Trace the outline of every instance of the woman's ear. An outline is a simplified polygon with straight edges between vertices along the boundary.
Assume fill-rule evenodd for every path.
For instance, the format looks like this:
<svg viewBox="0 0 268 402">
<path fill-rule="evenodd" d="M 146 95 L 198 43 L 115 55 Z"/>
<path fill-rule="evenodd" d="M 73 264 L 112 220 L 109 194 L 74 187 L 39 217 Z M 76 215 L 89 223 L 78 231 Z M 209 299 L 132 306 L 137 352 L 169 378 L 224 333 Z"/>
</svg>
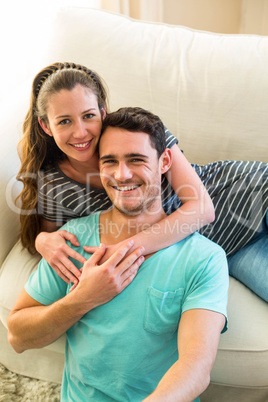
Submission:
<svg viewBox="0 0 268 402">
<path fill-rule="evenodd" d="M 107 114 L 106 109 L 105 107 L 101 107 L 100 112 L 101 112 L 102 120 L 104 120 Z"/>
<path fill-rule="evenodd" d="M 45 133 L 52 137 L 53 135 L 48 125 L 42 120 L 38 117 L 38 120 L 39 124 Z"/>
<path fill-rule="evenodd" d="M 161 173 L 163 174 L 167 172 L 170 168 L 172 163 L 172 157 L 171 150 L 168 148 L 167 147 L 161 156 L 160 159 L 161 159 L 160 162 Z"/>
</svg>

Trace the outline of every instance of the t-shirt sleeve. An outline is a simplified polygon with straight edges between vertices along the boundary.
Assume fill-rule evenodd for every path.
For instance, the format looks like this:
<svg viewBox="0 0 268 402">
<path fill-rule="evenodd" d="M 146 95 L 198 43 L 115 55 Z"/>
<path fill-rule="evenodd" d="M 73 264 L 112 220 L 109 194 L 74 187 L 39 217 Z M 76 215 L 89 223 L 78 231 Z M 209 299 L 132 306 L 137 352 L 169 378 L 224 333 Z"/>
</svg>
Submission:
<svg viewBox="0 0 268 402">
<path fill-rule="evenodd" d="M 165 130 L 166 144 L 166 148 L 171 148 L 173 145 L 178 144 L 178 140 L 175 136 L 174 137 L 171 133 L 167 128 L 168 127 L 164 126 Z"/>
<path fill-rule="evenodd" d="M 40 303 L 45 305 L 49 305 L 65 296 L 67 292 L 69 285 L 63 281 L 51 267 L 43 258 L 40 262 L 37 270 L 33 272 L 25 286 L 25 290 L 31 297 Z"/>
<path fill-rule="evenodd" d="M 225 325 L 222 333 L 226 331 L 228 327 L 227 310 L 228 291 L 229 281 L 228 269 L 226 256 L 224 250 L 218 248 L 218 250 L 211 255 L 203 265 L 197 275 L 193 275 L 187 279 L 188 286 L 185 299 L 182 306 L 182 312 L 193 309 L 202 309 L 214 311 L 223 314 L 225 317 Z"/>
<path fill-rule="evenodd" d="M 40 262 L 37 270 L 33 272 L 25 286 L 26 292 L 34 299 L 40 303 L 45 305 L 49 305 L 65 296 L 69 291 L 72 284 L 68 284 L 61 279 L 55 271 L 43 257 Z M 74 247 L 68 240 L 67 243 L 70 247 L 75 249 L 78 253 L 86 258 L 89 258 L 89 254 L 83 249 L 83 244 L 94 246 L 99 246 L 100 242 L 99 237 L 99 231 L 97 230 L 99 223 L 99 213 L 96 213 L 89 216 L 68 221 L 61 229 L 76 234 L 80 243 L 80 247 Z M 80 261 L 70 257 L 70 259 L 77 268 L 81 269 L 83 265 Z"/>
</svg>

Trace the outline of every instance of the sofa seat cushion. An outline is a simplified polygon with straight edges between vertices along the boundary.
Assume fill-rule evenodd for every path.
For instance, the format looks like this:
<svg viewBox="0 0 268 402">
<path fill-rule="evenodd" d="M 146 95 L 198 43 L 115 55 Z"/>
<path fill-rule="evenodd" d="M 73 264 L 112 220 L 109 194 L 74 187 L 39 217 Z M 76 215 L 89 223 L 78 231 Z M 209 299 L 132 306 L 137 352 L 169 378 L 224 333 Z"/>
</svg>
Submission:
<svg viewBox="0 0 268 402">
<path fill-rule="evenodd" d="M 37 269 L 38 264 L 40 260 L 40 254 L 32 255 L 24 248 L 22 246 L 20 241 L 18 241 L 9 253 L 0 270 L 0 318 L 6 327 L 7 322 L 7 318 L 16 301 L 18 296 L 24 287 L 25 284 L 33 271 Z"/>
<path fill-rule="evenodd" d="M 234 278 L 230 277 L 228 300 L 228 313 L 229 327 L 227 332 L 221 335 L 220 342 L 216 359 L 211 376 L 211 381 L 218 384 L 225 385 L 225 384 L 242 387 L 267 387 L 268 392 L 268 304 Z"/>
</svg>

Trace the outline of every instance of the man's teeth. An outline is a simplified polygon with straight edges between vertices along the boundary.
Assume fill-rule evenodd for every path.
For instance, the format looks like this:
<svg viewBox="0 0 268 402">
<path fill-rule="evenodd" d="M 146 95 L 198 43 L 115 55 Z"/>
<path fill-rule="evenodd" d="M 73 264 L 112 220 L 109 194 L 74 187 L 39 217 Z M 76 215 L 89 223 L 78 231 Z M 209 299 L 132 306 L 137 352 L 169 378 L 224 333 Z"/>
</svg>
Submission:
<svg viewBox="0 0 268 402">
<path fill-rule="evenodd" d="M 125 186 L 117 187 L 118 186 L 114 187 L 119 191 L 128 191 L 133 190 L 139 187 L 138 185 L 134 185 L 130 186 Z"/>
<path fill-rule="evenodd" d="M 87 142 L 82 144 L 74 144 L 73 146 L 78 148 L 82 148 L 86 147 L 89 143 L 90 141 Z"/>
</svg>

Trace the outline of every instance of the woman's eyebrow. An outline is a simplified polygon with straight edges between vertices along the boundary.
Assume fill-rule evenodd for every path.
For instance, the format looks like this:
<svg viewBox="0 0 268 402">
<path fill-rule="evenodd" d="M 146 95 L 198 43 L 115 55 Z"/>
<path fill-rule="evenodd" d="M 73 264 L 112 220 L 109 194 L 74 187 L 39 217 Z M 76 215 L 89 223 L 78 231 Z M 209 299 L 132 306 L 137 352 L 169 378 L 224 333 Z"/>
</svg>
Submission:
<svg viewBox="0 0 268 402">
<path fill-rule="evenodd" d="M 67 118 L 71 116 L 70 114 L 65 114 L 67 115 L 60 115 L 55 117 L 55 119 L 63 118 Z M 88 109 L 82 112 L 82 114 L 85 114 L 90 112 L 96 110 L 96 108 L 92 108 Z"/>
</svg>

